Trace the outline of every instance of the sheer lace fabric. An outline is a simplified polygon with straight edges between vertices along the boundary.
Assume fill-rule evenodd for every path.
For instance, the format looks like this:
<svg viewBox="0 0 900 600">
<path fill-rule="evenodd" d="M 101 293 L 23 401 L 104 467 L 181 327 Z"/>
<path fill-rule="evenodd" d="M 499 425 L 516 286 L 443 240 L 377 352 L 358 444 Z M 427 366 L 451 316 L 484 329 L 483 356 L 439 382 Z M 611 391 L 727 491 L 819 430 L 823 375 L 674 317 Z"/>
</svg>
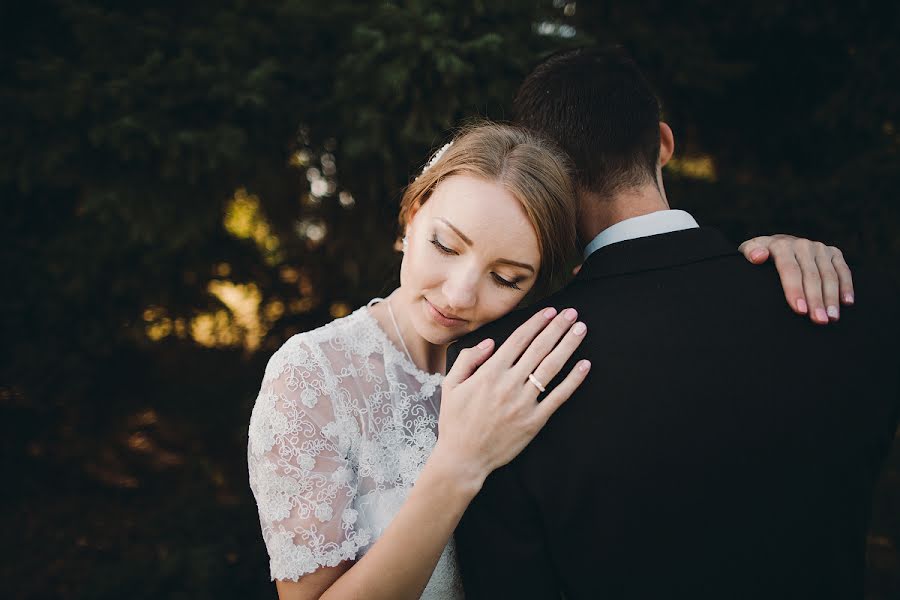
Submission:
<svg viewBox="0 0 900 600">
<path fill-rule="evenodd" d="M 394 518 L 435 444 L 442 375 L 422 372 L 395 347 L 365 307 L 318 329 L 291 337 L 269 360 L 250 420 L 248 451 L 249 482 L 257 503 L 263 537 L 270 556 L 270 578 L 294 580 L 321 567 L 361 558 Z M 462 598 L 462 590 L 452 540 L 445 550 L 422 597 L 438 599 Z"/>
</svg>

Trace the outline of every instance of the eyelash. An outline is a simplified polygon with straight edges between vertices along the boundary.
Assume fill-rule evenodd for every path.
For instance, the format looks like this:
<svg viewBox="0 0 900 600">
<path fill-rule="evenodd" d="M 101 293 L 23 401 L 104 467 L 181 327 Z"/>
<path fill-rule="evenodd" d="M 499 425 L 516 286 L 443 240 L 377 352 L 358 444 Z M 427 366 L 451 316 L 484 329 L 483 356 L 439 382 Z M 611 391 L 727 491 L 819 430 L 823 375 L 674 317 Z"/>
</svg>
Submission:
<svg viewBox="0 0 900 600">
<path fill-rule="evenodd" d="M 509 281 L 499 276 L 495 273 L 491 273 L 493 279 L 497 285 L 506 288 L 519 290 L 521 289 L 516 282 Z M 442 244 L 441 244 L 435 234 L 429 242 L 434 245 L 437 250 L 443 254 L 448 255 L 455 255 L 458 253 Z"/>
</svg>

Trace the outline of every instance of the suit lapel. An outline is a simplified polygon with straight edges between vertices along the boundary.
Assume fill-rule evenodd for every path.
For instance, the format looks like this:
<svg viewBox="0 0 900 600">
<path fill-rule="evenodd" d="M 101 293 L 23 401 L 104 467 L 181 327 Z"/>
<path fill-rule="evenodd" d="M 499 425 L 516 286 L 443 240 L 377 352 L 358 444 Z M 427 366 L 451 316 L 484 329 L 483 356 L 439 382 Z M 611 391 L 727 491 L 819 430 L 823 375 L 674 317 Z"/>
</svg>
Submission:
<svg viewBox="0 0 900 600">
<path fill-rule="evenodd" d="M 716 229 L 701 227 L 628 240 L 609 245 L 594 252 L 587 258 L 577 276 L 576 280 L 610 277 L 630 273 L 660 269 L 721 257 L 739 254 L 734 244 L 729 241 Z"/>
</svg>

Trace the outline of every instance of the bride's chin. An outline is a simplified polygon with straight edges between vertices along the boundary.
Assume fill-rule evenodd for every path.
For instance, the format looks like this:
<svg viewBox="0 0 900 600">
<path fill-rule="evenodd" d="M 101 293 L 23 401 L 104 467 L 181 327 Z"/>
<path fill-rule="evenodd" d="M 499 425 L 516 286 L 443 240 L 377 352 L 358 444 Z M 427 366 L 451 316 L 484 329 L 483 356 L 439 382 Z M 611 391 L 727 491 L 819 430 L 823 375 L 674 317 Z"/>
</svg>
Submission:
<svg viewBox="0 0 900 600">
<path fill-rule="evenodd" d="M 415 327 L 419 336 L 427 342 L 433 345 L 447 345 L 466 334 L 466 332 L 453 333 L 437 331 L 433 326 L 421 326 L 416 323 Z"/>
<path fill-rule="evenodd" d="M 423 339 L 424 339 L 429 343 L 436 346 L 447 345 L 459 337 L 460 336 L 440 335 L 433 332 L 430 332 L 425 335 L 422 335 Z"/>
</svg>

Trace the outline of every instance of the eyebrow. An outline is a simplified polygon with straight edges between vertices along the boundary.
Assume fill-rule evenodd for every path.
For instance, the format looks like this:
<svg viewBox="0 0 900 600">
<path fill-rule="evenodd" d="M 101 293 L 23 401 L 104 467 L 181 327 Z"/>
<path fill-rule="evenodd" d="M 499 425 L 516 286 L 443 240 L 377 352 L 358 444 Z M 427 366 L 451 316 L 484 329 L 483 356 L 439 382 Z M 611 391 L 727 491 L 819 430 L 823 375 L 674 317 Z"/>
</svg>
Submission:
<svg viewBox="0 0 900 600">
<path fill-rule="evenodd" d="M 449 227 L 469 246 L 473 246 L 474 244 L 471 239 L 464 234 L 456 227 L 446 219 L 442 217 L 438 217 L 436 218 Z M 534 273 L 535 269 L 529 264 L 511 260 L 509 259 L 498 259 L 496 262 L 526 269 Z"/>
<path fill-rule="evenodd" d="M 449 227 L 469 246 L 473 246 L 472 240 L 465 235 L 456 227 L 446 219 L 442 217 L 437 217 L 437 219 L 443 222 Z"/>
</svg>

